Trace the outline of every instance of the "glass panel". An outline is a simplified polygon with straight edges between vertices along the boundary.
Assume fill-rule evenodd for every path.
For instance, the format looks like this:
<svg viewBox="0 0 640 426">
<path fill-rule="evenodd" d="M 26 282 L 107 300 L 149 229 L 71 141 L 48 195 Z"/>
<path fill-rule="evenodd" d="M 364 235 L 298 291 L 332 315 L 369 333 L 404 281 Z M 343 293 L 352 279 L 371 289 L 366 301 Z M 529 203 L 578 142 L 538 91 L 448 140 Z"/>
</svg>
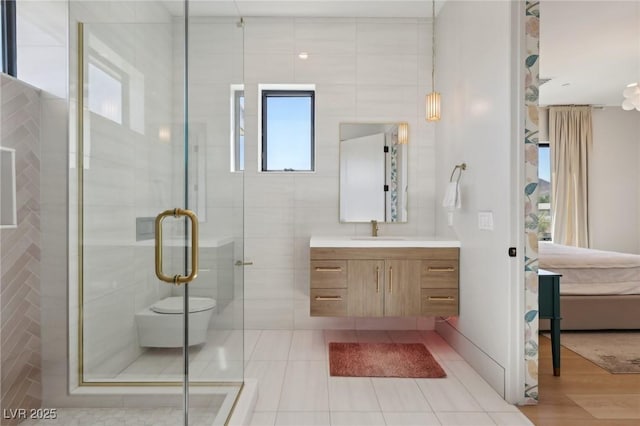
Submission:
<svg viewBox="0 0 640 426">
<path fill-rule="evenodd" d="M 206 298 L 215 300 L 216 308 L 207 324 L 203 344 L 191 346 L 189 351 L 190 365 L 190 416 L 193 421 L 207 416 L 207 407 L 218 404 L 230 410 L 231 405 L 223 402 L 232 400 L 238 395 L 244 372 L 243 291 L 243 177 L 242 169 L 243 157 L 242 142 L 237 156 L 238 172 L 231 172 L 229 165 L 229 142 L 236 133 L 243 138 L 243 93 L 236 90 L 243 85 L 243 26 L 239 24 L 239 18 L 205 16 L 194 2 L 188 24 L 189 101 L 188 192 L 190 208 L 197 212 L 200 219 L 200 273 L 197 279 L 187 287 L 191 298 Z M 218 397 L 202 397 L 203 388 L 220 393 Z M 196 327 L 193 318 L 190 322 L 191 332 Z M 225 414 L 221 411 L 218 419 L 224 419 Z M 237 126 L 234 115 L 239 113 Z M 219 2 L 231 6 L 234 2 Z"/>
<path fill-rule="evenodd" d="M 71 289 L 71 300 L 78 303 L 77 315 L 71 321 L 72 390 L 75 382 L 82 388 L 94 386 L 92 395 L 134 393 L 145 401 L 140 405 L 170 407 L 171 424 L 211 425 L 225 422 L 242 386 L 244 361 L 243 302 L 243 174 L 229 171 L 228 143 L 231 133 L 230 86 L 243 84 L 243 29 L 236 18 L 194 16 L 185 24 L 183 2 L 162 2 L 160 23 L 85 23 L 78 40 L 84 91 L 80 106 L 82 113 L 78 129 L 79 143 L 71 155 L 77 155 L 78 219 L 78 291 Z M 154 220 L 160 212 L 175 208 L 192 209 L 199 218 L 199 275 L 191 284 L 179 286 L 162 282 L 155 275 Z M 191 271 L 191 228 L 185 218 L 167 217 L 163 222 L 162 268 L 166 275 L 188 275 Z M 93 5 L 73 3 L 80 16 Z M 137 11 L 146 9 L 151 2 L 131 2 Z M 185 73 L 187 52 L 189 73 Z M 191 45 L 186 47 L 186 31 Z"/>
</svg>

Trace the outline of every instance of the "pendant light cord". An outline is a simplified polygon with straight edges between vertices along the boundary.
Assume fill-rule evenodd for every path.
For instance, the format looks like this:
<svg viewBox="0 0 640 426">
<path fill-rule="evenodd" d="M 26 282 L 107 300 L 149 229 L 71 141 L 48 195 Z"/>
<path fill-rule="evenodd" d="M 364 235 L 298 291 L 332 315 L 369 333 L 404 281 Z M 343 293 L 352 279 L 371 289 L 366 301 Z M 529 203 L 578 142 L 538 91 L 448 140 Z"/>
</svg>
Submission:
<svg viewBox="0 0 640 426">
<path fill-rule="evenodd" d="M 432 92 L 435 92 L 435 71 L 436 39 L 436 33 L 435 28 L 436 24 L 435 5 L 435 0 L 432 0 Z"/>
</svg>

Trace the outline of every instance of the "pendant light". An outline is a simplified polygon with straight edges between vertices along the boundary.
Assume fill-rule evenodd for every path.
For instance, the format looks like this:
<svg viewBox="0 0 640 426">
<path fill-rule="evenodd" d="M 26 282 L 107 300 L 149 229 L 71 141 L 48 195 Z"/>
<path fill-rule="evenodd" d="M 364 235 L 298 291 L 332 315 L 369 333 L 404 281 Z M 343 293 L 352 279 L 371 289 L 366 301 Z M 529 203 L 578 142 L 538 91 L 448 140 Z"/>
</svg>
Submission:
<svg viewBox="0 0 640 426">
<path fill-rule="evenodd" d="M 436 22 L 435 5 L 435 0 L 432 0 L 432 72 L 432 91 L 426 97 L 426 121 L 439 121 L 441 117 L 441 95 L 435 89 L 435 52 L 436 46 L 435 33 L 436 29 L 435 26 Z"/>
</svg>

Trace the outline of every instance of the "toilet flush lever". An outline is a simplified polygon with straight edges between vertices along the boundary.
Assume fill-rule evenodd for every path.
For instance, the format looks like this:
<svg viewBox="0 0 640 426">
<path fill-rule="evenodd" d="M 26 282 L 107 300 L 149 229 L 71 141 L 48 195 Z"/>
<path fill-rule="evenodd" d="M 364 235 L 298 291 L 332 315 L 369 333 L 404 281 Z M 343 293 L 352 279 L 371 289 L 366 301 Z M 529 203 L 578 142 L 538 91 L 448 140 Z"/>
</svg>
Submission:
<svg viewBox="0 0 640 426">
<path fill-rule="evenodd" d="M 175 208 L 176 209 L 167 210 L 159 214 L 155 220 L 155 272 L 157 277 L 162 281 L 178 285 L 188 283 L 194 280 L 198 274 L 198 234 L 198 219 L 195 213 L 190 210 Z M 172 276 L 166 275 L 163 271 L 163 248 L 162 225 L 163 220 L 168 216 L 179 217 L 183 216 L 188 218 L 191 222 L 191 245 L 191 273 L 187 276 L 178 275 Z"/>
</svg>

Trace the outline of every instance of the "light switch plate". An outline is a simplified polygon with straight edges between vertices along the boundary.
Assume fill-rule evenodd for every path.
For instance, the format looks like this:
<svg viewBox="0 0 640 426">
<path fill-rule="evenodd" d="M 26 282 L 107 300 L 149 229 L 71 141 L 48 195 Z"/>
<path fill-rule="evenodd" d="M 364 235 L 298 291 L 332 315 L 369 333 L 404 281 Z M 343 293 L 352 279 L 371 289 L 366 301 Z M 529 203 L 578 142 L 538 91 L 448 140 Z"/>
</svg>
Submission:
<svg viewBox="0 0 640 426">
<path fill-rule="evenodd" d="M 493 215 L 492 211 L 479 211 L 478 214 L 478 228 L 481 230 L 493 230 L 494 228 L 493 219 Z"/>
</svg>

